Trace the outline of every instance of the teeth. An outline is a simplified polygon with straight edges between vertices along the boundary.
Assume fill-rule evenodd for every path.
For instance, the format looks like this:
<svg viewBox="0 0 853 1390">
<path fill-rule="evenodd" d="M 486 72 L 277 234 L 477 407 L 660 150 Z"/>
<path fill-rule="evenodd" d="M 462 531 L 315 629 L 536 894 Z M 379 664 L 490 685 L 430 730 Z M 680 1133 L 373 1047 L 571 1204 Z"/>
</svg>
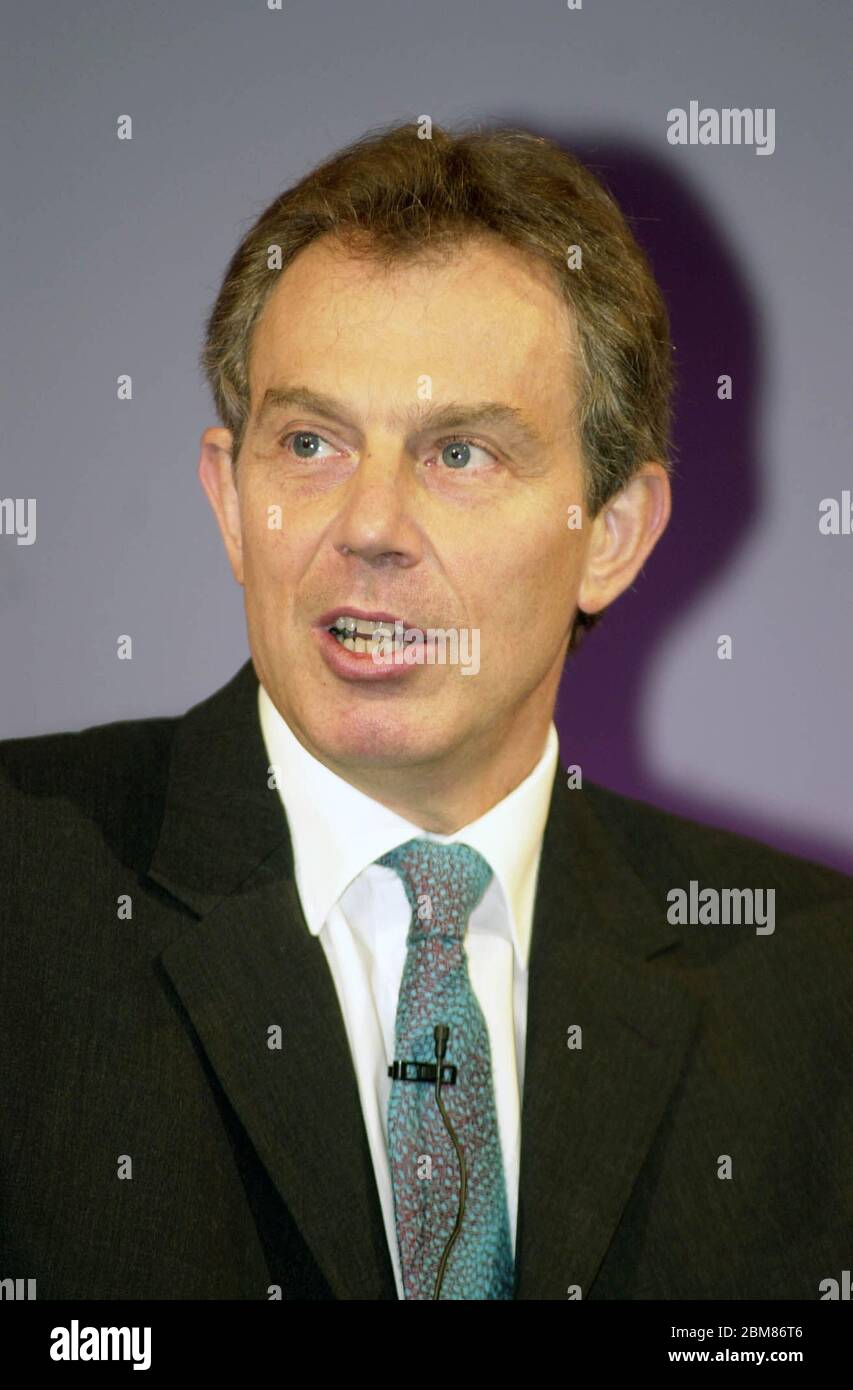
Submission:
<svg viewBox="0 0 853 1390">
<path fill-rule="evenodd" d="M 350 636 L 369 638 L 379 635 L 394 637 L 394 624 L 377 620 L 359 619 L 346 615 L 341 615 L 336 619 L 335 626 L 338 631 L 346 633 Z"/>
<path fill-rule="evenodd" d="M 358 653 L 368 653 L 372 654 L 381 650 L 378 642 L 358 636 L 343 636 L 336 632 L 333 634 L 339 643 L 349 650 Z"/>
<path fill-rule="evenodd" d="M 357 654 L 383 655 L 387 653 L 386 640 L 395 638 L 395 628 L 393 623 L 367 619 L 359 619 L 342 613 L 337 618 L 331 632 L 340 645 Z"/>
</svg>

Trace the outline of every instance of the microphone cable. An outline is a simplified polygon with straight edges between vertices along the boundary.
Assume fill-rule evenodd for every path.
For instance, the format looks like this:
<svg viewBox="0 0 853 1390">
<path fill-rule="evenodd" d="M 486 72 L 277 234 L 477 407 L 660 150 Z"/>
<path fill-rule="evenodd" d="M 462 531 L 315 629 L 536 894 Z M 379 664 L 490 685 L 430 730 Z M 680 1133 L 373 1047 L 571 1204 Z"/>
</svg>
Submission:
<svg viewBox="0 0 853 1390">
<path fill-rule="evenodd" d="M 435 1087 L 435 1098 L 446 1129 L 455 1149 L 460 1171 L 460 1193 L 458 1210 L 455 1225 L 446 1243 L 438 1268 L 434 1289 L 433 1300 L 440 1300 L 440 1293 L 448 1259 L 460 1232 L 465 1209 L 467 1190 L 467 1171 L 464 1154 L 441 1097 L 442 1071 L 442 1064 L 446 1054 L 450 1030 L 448 1025 L 437 1025 L 434 1029 L 435 1053 L 437 1061 Z"/>
</svg>

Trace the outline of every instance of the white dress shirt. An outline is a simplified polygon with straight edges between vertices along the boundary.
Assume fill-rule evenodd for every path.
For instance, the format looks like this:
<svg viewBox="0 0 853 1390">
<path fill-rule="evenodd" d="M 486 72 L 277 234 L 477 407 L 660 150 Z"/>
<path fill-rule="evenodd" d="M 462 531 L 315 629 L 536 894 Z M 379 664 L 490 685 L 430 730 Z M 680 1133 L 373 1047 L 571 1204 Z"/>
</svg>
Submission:
<svg viewBox="0 0 853 1390">
<path fill-rule="evenodd" d="M 498 1128 L 503 1160 L 513 1251 L 516 1243 L 521 1111 L 525 1049 L 529 947 L 541 845 L 559 753 L 558 732 L 551 722 L 540 761 L 516 788 L 481 817 L 449 836 L 427 832 L 347 783 L 306 750 L 279 713 L 263 685 L 259 684 L 259 716 L 269 764 L 274 768 L 292 842 L 297 890 L 309 931 L 320 938 L 336 988 L 351 1051 L 399 1298 L 404 1299 L 387 1143 L 387 1111 L 391 1082 L 386 1070 L 395 1057 L 395 1023 L 411 910 L 399 874 L 373 861 L 413 837 L 445 843 L 463 841 L 481 853 L 494 872 L 485 893 L 471 915 L 465 942 L 471 983 L 483 1013 L 489 1036 Z"/>
</svg>

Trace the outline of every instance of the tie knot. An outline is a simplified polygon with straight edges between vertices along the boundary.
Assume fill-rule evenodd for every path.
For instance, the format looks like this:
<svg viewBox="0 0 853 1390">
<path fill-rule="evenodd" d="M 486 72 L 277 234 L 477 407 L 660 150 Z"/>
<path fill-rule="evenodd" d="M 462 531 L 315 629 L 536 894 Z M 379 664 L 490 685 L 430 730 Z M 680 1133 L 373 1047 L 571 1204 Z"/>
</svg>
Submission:
<svg viewBox="0 0 853 1390">
<path fill-rule="evenodd" d="M 381 857 L 377 862 L 396 871 L 402 880 L 407 897 L 413 911 L 412 928 L 428 934 L 450 935 L 463 940 L 471 912 L 480 901 L 492 876 L 492 871 L 486 860 L 474 848 L 462 843 L 443 844 L 423 839 L 412 839 Z"/>
</svg>

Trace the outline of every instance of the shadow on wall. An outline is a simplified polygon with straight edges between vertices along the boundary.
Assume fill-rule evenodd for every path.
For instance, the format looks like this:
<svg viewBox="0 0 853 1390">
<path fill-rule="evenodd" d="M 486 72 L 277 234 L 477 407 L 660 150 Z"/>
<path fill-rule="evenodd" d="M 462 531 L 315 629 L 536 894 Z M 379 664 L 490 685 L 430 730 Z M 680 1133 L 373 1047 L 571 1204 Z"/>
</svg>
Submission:
<svg viewBox="0 0 853 1390">
<path fill-rule="evenodd" d="M 661 634 L 706 585 L 714 583 L 746 542 L 760 509 L 758 448 L 755 437 L 763 375 L 758 347 L 759 313 L 733 251 L 711 212 L 658 160 L 639 147 L 588 140 L 532 124 L 576 154 L 609 186 L 651 261 L 669 306 L 677 376 L 674 419 L 674 510 L 670 525 L 634 585 L 610 608 L 599 629 L 588 635 L 566 666 L 555 717 L 564 747 L 590 780 L 684 816 L 748 835 L 779 848 L 853 874 L 853 849 L 841 842 L 829 843 L 811 831 L 661 782 L 645 761 L 639 725 L 644 680 Z M 720 370 L 717 346 L 725 345 L 724 364 L 739 385 L 726 409 L 715 408 L 712 386 Z M 510 116 L 508 123 L 529 124 L 524 116 Z"/>
</svg>

